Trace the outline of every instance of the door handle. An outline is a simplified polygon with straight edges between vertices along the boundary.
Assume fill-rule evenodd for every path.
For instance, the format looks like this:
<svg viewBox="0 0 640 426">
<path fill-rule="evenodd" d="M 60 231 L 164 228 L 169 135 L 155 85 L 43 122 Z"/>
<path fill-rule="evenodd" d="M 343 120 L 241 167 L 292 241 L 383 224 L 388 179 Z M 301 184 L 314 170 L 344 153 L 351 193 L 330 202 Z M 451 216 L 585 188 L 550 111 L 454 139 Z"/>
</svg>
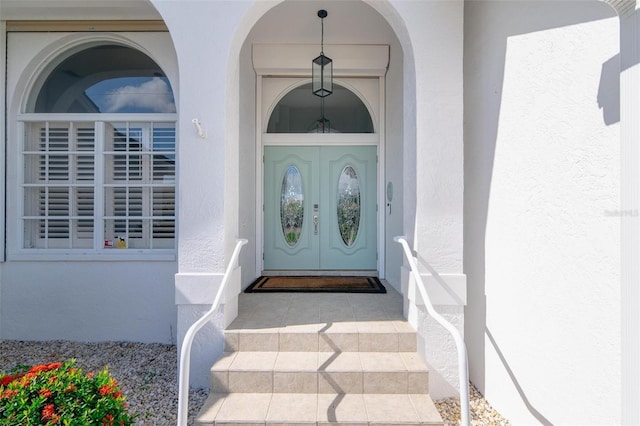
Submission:
<svg viewBox="0 0 640 426">
<path fill-rule="evenodd" d="M 319 219 L 318 215 L 314 215 L 313 219 L 314 229 L 314 235 L 318 235 L 318 229 Z"/>
</svg>

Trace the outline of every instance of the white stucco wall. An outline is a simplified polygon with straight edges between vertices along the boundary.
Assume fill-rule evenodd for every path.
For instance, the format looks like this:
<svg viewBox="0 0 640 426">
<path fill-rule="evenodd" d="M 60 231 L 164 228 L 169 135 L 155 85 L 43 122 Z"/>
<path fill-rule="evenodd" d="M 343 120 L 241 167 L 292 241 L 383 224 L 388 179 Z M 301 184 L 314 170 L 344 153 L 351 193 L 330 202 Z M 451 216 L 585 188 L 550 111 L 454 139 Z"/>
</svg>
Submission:
<svg viewBox="0 0 640 426">
<path fill-rule="evenodd" d="M 485 394 L 491 403 L 514 424 L 613 424 L 620 423 L 620 219 L 618 214 L 620 185 L 619 93 L 619 24 L 613 9 L 599 2 L 470 2 L 465 5 L 465 270 L 469 279 L 469 305 L 466 311 L 466 332 L 471 362 L 471 379 Z"/>
<path fill-rule="evenodd" d="M 620 84 L 620 119 L 622 171 L 621 176 L 621 210 L 620 219 L 622 223 L 621 231 L 622 273 L 622 325 L 621 329 L 622 343 L 622 424 L 629 425 L 640 424 L 640 341 L 640 267 L 640 185 L 640 119 L 640 47 L 637 34 L 640 27 L 640 12 L 632 7 L 624 8 L 620 7 L 621 25 L 620 62 L 621 67 Z M 615 1 L 621 6 L 633 6 L 633 2 Z"/>
<path fill-rule="evenodd" d="M 2 269 L 2 331 L 2 339 L 31 340 L 124 341 L 176 343 L 176 311 L 174 301 L 173 275 L 175 271 L 175 263 L 123 262 L 38 262 L 7 262 Z"/>
</svg>

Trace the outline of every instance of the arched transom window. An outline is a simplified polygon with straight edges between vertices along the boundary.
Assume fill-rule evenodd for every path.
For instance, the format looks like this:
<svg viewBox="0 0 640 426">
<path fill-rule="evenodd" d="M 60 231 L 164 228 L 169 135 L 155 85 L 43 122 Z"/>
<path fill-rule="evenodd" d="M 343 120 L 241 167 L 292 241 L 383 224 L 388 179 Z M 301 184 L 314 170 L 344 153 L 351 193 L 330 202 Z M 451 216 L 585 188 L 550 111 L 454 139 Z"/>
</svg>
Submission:
<svg viewBox="0 0 640 426">
<path fill-rule="evenodd" d="M 274 108 L 270 116 L 267 128 L 267 133 L 309 133 L 316 132 L 318 128 L 318 121 L 324 117 L 328 121 L 331 133 L 374 133 L 374 126 L 369 111 L 361 99 L 346 87 L 334 83 L 334 90 L 332 94 L 324 98 L 324 105 L 321 104 L 321 98 L 313 94 L 311 90 L 311 82 L 294 88 L 281 99 Z"/>
<path fill-rule="evenodd" d="M 24 136 L 20 153 L 23 166 L 21 187 L 23 203 L 21 219 L 24 231 L 20 240 L 23 249 L 84 250 L 103 252 L 121 249 L 136 249 L 140 252 L 175 249 L 175 192 L 176 110 L 171 85 L 160 67 L 144 53 L 123 45 L 106 44 L 85 48 L 63 59 L 44 76 L 34 90 L 19 121 Z"/>
</svg>

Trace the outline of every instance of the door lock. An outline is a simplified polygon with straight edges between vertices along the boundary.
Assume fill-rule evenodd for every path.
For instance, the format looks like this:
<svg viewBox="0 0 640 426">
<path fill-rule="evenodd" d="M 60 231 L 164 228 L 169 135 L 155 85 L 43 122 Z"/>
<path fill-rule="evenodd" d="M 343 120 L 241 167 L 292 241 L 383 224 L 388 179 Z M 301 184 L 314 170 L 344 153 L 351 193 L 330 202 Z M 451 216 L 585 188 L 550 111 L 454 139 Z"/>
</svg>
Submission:
<svg viewBox="0 0 640 426">
<path fill-rule="evenodd" d="M 319 217 L 316 215 L 315 214 L 313 218 L 314 228 L 314 235 L 318 235 L 318 231 Z"/>
</svg>

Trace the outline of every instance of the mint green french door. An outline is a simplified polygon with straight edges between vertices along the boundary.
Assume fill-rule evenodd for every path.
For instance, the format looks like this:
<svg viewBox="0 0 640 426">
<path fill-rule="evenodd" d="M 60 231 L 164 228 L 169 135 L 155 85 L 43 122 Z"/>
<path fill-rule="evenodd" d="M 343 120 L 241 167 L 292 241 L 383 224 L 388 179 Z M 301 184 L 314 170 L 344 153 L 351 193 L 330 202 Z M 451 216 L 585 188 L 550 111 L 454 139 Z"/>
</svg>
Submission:
<svg viewBox="0 0 640 426">
<path fill-rule="evenodd" d="M 377 155 L 375 146 L 269 146 L 265 148 L 264 165 L 264 270 L 377 270 L 377 215 L 376 211 Z"/>
</svg>

